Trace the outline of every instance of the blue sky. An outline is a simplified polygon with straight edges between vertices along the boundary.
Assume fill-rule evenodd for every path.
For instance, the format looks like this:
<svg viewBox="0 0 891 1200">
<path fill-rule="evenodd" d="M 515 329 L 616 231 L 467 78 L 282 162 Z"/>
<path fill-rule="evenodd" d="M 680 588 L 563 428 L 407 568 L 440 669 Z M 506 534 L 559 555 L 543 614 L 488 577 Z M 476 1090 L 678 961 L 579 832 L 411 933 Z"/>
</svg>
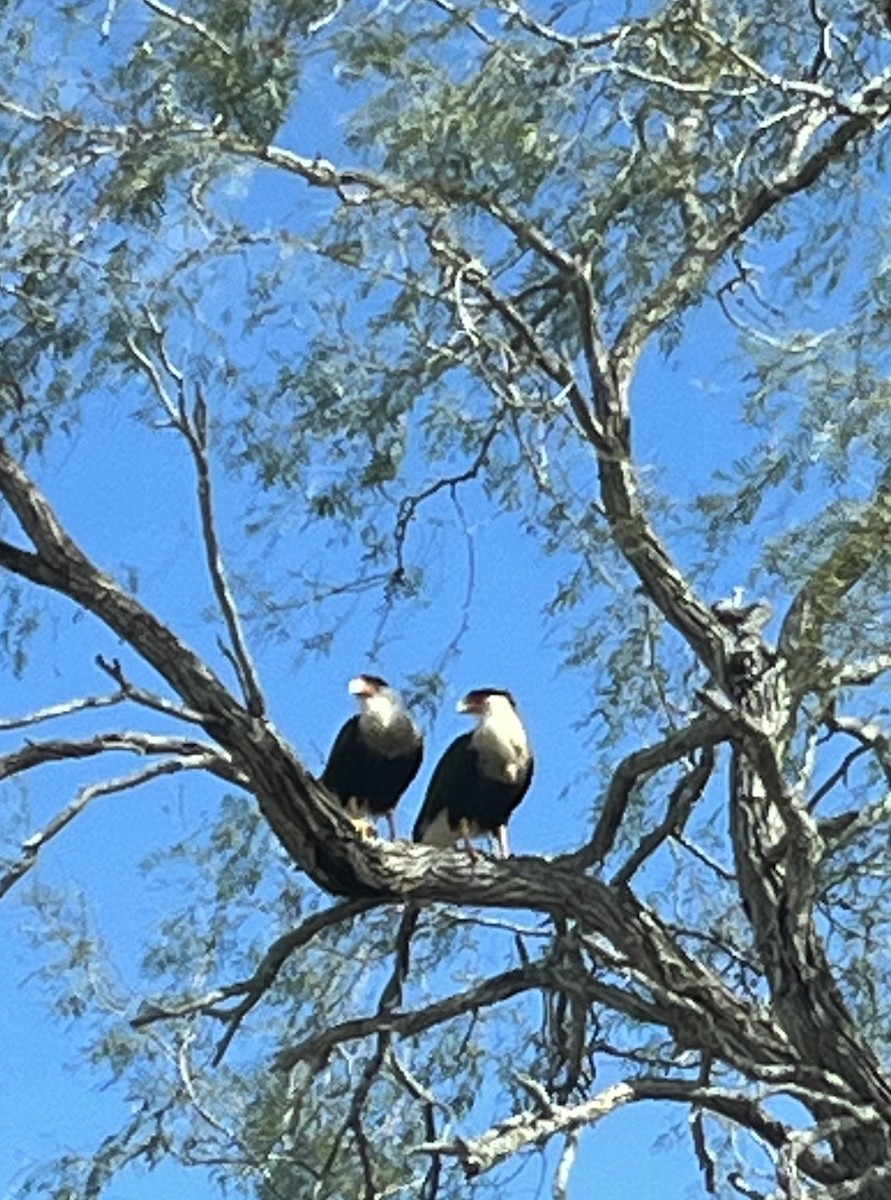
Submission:
<svg viewBox="0 0 891 1200">
<path fill-rule="evenodd" d="M 475 533 L 476 579 L 472 618 L 458 657 L 448 668 L 449 692 L 433 729 L 420 779 L 397 813 L 400 832 L 407 833 L 437 755 L 467 723 L 453 711 L 456 698 L 471 686 L 497 684 L 515 689 L 533 738 L 538 763 L 534 787 L 512 823 L 512 843 L 517 853 L 555 852 L 576 844 L 583 832 L 582 815 L 597 793 L 582 782 L 590 766 L 571 723 L 586 709 L 586 679 L 559 671 L 555 645 L 562 635 L 540 615 L 551 586 L 542 559 L 517 532 L 510 519 L 483 517 Z M 109 398 L 98 418 L 68 443 L 59 443 L 38 473 L 59 515 L 94 559 L 121 575 L 123 564 L 138 565 L 140 596 L 191 644 L 209 655 L 221 672 L 212 629 L 201 614 L 210 599 L 199 549 L 188 459 L 172 434 L 157 435 L 111 414 L 120 401 Z M 8 1084 L 0 1094 L 0 1184 L 12 1189 L 39 1160 L 68 1149 L 89 1150 L 121 1119 L 119 1093 L 107 1078 L 78 1066 L 76 1024 L 48 1020 L 23 927 L 34 923 L 12 892 L 0 907 L 0 935 L 9 950 L 0 961 L 0 987 L 7 1017 L 3 1042 Z M 193 831 L 216 804 L 217 789 L 186 775 L 99 800 L 44 852 L 34 878 L 65 887 L 86 889 L 90 914 L 119 959 L 130 986 L 142 939 L 149 939 L 164 911 L 164 898 L 145 884 L 137 865 L 152 849 Z M 273 718 L 312 767 L 320 767 L 335 731 L 352 710 L 346 680 L 364 667 L 377 601 L 368 597 L 344 626 L 330 658 L 303 660 L 295 670 L 293 647 L 261 646 L 257 659 Z M 666 1126 L 654 1107 L 613 1117 L 584 1140 L 571 1195 L 580 1200 L 595 1177 L 600 1200 L 621 1200 L 631 1187 L 640 1198 L 699 1194 L 698 1180 L 684 1138 L 651 1155 L 650 1147 Z M 4 711 L 20 715 L 61 699 L 110 690 L 93 657 L 121 655 L 132 676 L 150 686 L 151 677 L 91 618 L 53 600 L 29 651 L 30 663 L 23 680 L 6 680 Z M 105 774 L 97 763 L 51 766 L 25 785 L 34 829 L 68 801 L 81 783 L 133 766 L 119 761 Z M 442 605 L 400 637 L 397 616 L 385 657 L 387 674 L 396 682 L 440 652 L 444 641 Z M 198 1200 L 219 1194 L 214 1186 L 166 1169 L 140 1179 L 129 1173 L 109 1187 L 109 1200 L 158 1200 L 184 1188 Z M 98 721 L 81 718 L 64 726 L 68 730 L 117 727 L 121 720 L 112 709 Z M 234 490 L 222 529 L 235 539 Z M 521 1177 L 534 1196 L 540 1168 L 532 1164 Z M 44 738 L 63 731 L 59 724 L 27 732 Z M 22 734 L 6 734 L 0 748 L 18 745 Z"/>
<path fill-rule="evenodd" d="M 474 591 L 468 627 L 445 669 L 448 685 L 441 711 L 428 733 L 428 751 L 420 778 L 398 812 L 399 830 L 407 834 L 437 755 L 467 723 L 453 711 L 455 702 L 470 686 L 505 686 L 516 692 L 538 758 L 534 786 L 510 827 L 517 853 L 554 853 L 579 844 L 599 795 L 590 744 L 575 726 L 590 711 L 597 670 L 561 671 L 561 647 L 571 633 L 571 621 L 543 618 L 560 563 L 532 547 L 513 516 L 493 514 L 473 483 L 462 491 L 462 505 L 474 546 Z M 185 449 L 173 434 L 151 430 L 130 420 L 139 400 L 133 390 L 95 395 L 84 427 L 55 443 L 36 471 L 56 510 L 90 556 L 122 579 L 135 568 L 140 598 L 229 679 L 204 612 L 212 601 L 200 545 L 191 469 Z M 395 611 L 387 624 L 384 654 L 373 664 L 367 654 L 379 621 L 379 595 L 365 594 L 348 606 L 330 657 L 302 655 L 298 643 L 325 622 L 309 608 L 295 612 L 285 642 L 259 641 L 253 647 L 272 718 L 311 768 L 320 768 L 335 732 L 353 709 L 345 684 L 356 672 L 374 666 L 397 685 L 414 672 L 434 668 L 458 627 L 467 581 L 467 544 L 444 496 L 429 506 L 409 543 L 428 569 L 434 602 L 426 609 Z M 122 1120 L 120 1092 L 113 1083 L 77 1064 L 79 1026 L 47 1018 L 27 929 L 33 921 L 14 893 L 0 905 L 0 986 L 5 1016 L 2 1049 L 6 1084 L 0 1091 L 0 1186 L 10 1198 L 34 1165 L 65 1150 L 89 1151 Z M 98 801 L 45 851 L 34 877 L 64 888 L 85 889 L 91 916 L 112 948 L 128 988 L 138 993 L 137 964 L 165 912 L 164 897 L 145 882 L 138 865 L 152 851 L 212 820 L 219 798 L 217 788 L 186 775 Z M 751 438 L 737 421 L 742 385 L 733 356 L 734 332 L 711 305 L 689 316 L 681 349 L 668 362 L 654 350 L 646 355 L 636 386 L 636 453 L 643 468 L 678 505 L 669 528 L 680 562 L 695 561 L 700 548 L 683 534 L 683 502 L 708 481 L 713 466 L 748 449 Z M 572 1200 L 614 1200 L 704 1196 L 682 1111 L 649 1106 L 617 1113 L 585 1136 L 571 1190 Z M 3 711 L 18 715 L 74 696 L 111 690 L 94 663 L 96 654 L 120 655 L 135 678 L 151 686 L 151 677 L 91 617 L 81 617 L 67 604 L 48 601 L 23 680 L 4 679 Z M 23 832 L 38 828 L 86 782 L 103 776 L 100 763 L 50 766 L 32 780 L 5 786 L 14 806 L 24 794 L 30 812 Z M 220 1190 L 200 1176 L 165 1167 L 146 1177 L 125 1173 L 107 1189 L 108 1200 L 164 1200 L 172 1195 L 211 1200 Z M 264 554 L 243 534 L 244 487 L 216 473 L 222 542 L 242 570 Z M 340 136 L 335 122 L 337 103 L 320 67 L 311 66 L 310 102 L 302 117 L 317 124 L 319 142 L 299 149 L 335 156 Z M 309 561 L 342 570 L 344 555 L 284 516 L 276 549 L 283 563 Z M 244 187 L 270 217 L 295 203 L 317 204 L 299 185 L 259 170 Z M 714 574 L 714 599 L 746 581 L 752 565 L 743 544 Z M 541 1175 L 534 1161 L 509 1192 L 520 1200 L 537 1195 Z M 785 494 L 771 512 L 780 527 L 808 501 Z M 207 309 L 241 279 L 235 263 L 206 297 Z M 65 730 L 117 727 L 120 718 L 113 709 L 98 721 L 86 718 L 68 723 Z M 22 733 L 0 734 L 0 752 L 21 744 Z M 201 341 L 199 328 L 182 330 L 184 348 Z M 62 725 L 35 730 L 33 737 L 61 732 Z"/>
</svg>

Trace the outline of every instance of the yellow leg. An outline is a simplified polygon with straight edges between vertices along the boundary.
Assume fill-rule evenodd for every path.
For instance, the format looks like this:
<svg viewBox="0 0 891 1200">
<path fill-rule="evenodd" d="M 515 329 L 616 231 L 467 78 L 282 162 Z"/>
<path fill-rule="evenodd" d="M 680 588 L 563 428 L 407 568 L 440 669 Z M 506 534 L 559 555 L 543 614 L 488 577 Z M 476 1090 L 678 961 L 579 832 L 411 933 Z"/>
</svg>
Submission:
<svg viewBox="0 0 891 1200">
<path fill-rule="evenodd" d="M 356 829 L 359 838 L 371 838 L 378 834 L 372 821 L 368 818 L 367 811 L 364 805 L 354 797 L 350 797 L 347 801 L 345 806 L 348 817 Z"/>
</svg>

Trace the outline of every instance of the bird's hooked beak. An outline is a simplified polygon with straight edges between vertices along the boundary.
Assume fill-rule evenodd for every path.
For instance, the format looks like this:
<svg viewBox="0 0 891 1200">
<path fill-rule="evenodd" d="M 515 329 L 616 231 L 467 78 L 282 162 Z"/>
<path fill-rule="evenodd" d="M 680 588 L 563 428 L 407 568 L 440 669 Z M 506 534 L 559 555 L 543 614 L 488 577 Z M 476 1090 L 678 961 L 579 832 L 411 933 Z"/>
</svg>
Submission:
<svg viewBox="0 0 891 1200">
<path fill-rule="evenodd" d="M 483 711 L 478 698 L 471 694 L 467 694 L 459 700 L 456 706 L 456 712 L 463 713 L 477 714 Z"/>
<path fill-rule="evenodd" d="M 359 697 L 367 697 L 373 694 L 375 689 L 371 686 L 366 678 L 362 676 L 351 678 L 348 684 L 348 690 L 349 694 Z"/>
</svg>

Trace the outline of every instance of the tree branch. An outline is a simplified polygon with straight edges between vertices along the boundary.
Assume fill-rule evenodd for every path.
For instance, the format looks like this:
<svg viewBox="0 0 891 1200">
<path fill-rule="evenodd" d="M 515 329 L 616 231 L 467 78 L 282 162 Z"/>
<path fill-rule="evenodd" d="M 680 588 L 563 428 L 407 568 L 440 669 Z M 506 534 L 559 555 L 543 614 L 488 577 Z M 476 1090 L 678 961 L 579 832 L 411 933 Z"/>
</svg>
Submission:
<svg viewBox="0 0 891 1200">
<path fill-rule="evenodd" d="M 699 761 L 679 782 L 672 791 L 663 820 L 643 837 L 636 848 L 612 879 L 613 885 L 619 887 L 627 885 L 646 860 L 669 838 L 678 836 L 683 830 L 694 806 L 701 796 L 714 770 L 715 761 L 713 749 L 709 746 L 701 752 Z"/>
<path fill-rule="evenodd" d="M 276 1068 L 286 1072 L 302 1061 L 308 1061 L 316 1071 L 324 1066 L 334 1047 L 344 1042 L 382 1033 L 413 1036 L 459 1016 L 502 1001 L 520 993 L 545 986 L 550 978 L 550 970 L 542 964 L 530 964 L 488 979 L 482 984 L 429 1005 L 422 1010 L 398 1012 L 386 1008 L 372 1016 L 348 1020 L 337 1024 L 276 1055 Z"/>
<path fill-rule="evenodd" d="M 215 523 L 210 466 L 207 451 L 207 406 L 200 384 L 195 386 L 195 400 L 190 412 L 186 397 L 186 382 L 183 373 L 175 367 L 168 354 L 162 328 L 150 310 L 147 317 L 160 360 L 167 375 L 173 380 L 177 393 L 176 404 L 169 395 L 157 366 L 132 337 L 128 335 L 127 344 L 131 354 L 144 373 L 175 428 L 186 441 L 195 467 L 200 518 L 208 570 L 215 595 L 228 632 L 236 671 L 247 710 L 252 716 L 263 717 L 265 705 L 238 611 L 227 578 Z"/>
<path fill-rule="evenodd" d="M 126 776 L 84 787 L 67 807 L 59 812 L 43 830 L 30 836 L 23 844 L 23 856 L 0 879 L 0 898 L 36 865 L 40 851 L 83 811 L 95 798 L 131 789 L 156 778 L 183 771 L 209 768 L 219 756 L 216 752 L 185 758 L 168 759 Z"/>
<path fill-rule="evenodd" d="M 29 742 L 21 749 L 0 757 L 0 781 L 49 762 L 87 758 L 113 751 L 127 751 L 140 754 L 173 754 L 185 760 L 198 756 L 208 761 L 215 773 L 231 782 L 244 784 L 244 779 L 233 770 L 227 758 L 211 744 L 163 735 L 153 735 L 136 732 L 110 732 L 83 739 L 58 739 L 41 742 Z"/>
<path fill-rule="evenodd" d="M 122 690 L 111 695 L 90 696 L 80 698 L 43 708 L 22 717 L 0 719 L 0 733 L 23 728 L 77 712 L 114 706 L 121 703 L 127 698 Z"/>
<path fill-rule="evenodd" d="M 642 1077 L 612 1085 L 591 1099 L 575 1106 L 551 1105 L 548 1111 L 526 1111 L 513 1116 L 476 1138 L 469 1140 L 458 1137 L 446 1142 L 427 1143 L 415 1148 L 414 1153 L 432 1153 L 457 1157 L 469 1179 L 485 1173 L 525 1149 L 541 1146 L 557 1134 L 570 1134 L 593 1125 L 620 1108 L 644 1100 L 681 1102 L 712 1112 L 750 1130 L 776 1150 L 788 1148 L 792 1134 L 791 1128 L 768 1113 L 759 1102 L 732 1090 L 683 1081 Z M 823 1183 L 836 1182 L 841 1176 L 841 1171 L 833 1162 L 817 1154 L 807 1144 L 798 1143 L 796 1158 L 802 1169 L 813 1179 Z"/>
<path fill-rule="evenodd" d="M 212 1066 L 218 1066 L 243 1020 L 273 985 L 282 967 L 294 951 L 303 947 L 323 931 L 378 906 L 378 901 L 368 898 L 340 902 L 321 912 L 312 915 L 299 926 L 276 939 L 265 953 L 251 978 L 213 990 L 203 996 L 172 1003 L 145 1003 L 131 1022 L 132 1028 L 142 1028 L 156 1022 L 177 1019 L 201 1013 L 225 1022 L 228 1028 L 217 1046 L 212 1062 Z M 222 1009 L 220 1003 L 237 996 L 244 997 L 234 1008 Z"/>
<path fill-rule="evenodd" d="M 881 102 L 891 71 L 875 77 L 848 106 L 848 116 L 834 132 L 801 163 L 796 163 L 792 154 L 785 168 L 777 173 L 772 181 L 759 187 L 722 225 L 708 227 L 692 247 L 686 246 L 665 277 L 641 302 L 636 311 L 627 318 L 619 332 L 613 348 L 613 358 L 620 377 L 627 380 L 648 338 L 674 313 L 699 292 L 712 269 L 742 236 L 784 201 L 807 190 L 859 139 L 878 130 L 888 119 L 890 109 L 886 100 Z M 813 139 L 820 129 L 838 119 L 840 109 L 834 103 L 817 110 L 810 117 L 809 139 Z"/>
<path fill-rule="evenodd" d="M 730 737 L 733 730 L 733 722 L 728 714 L 710 714 L 695 718 L 681 730 L 672 733 L 661 742 L 629 754 L 618 766 L 613 774 L 593 836 L 588 844 L 570 857 L 582 868 L 600 865 L 612 849 L 634 789 L 659 770 L 692 754 L 697 750 L 709 749 Z"/>
</svg>

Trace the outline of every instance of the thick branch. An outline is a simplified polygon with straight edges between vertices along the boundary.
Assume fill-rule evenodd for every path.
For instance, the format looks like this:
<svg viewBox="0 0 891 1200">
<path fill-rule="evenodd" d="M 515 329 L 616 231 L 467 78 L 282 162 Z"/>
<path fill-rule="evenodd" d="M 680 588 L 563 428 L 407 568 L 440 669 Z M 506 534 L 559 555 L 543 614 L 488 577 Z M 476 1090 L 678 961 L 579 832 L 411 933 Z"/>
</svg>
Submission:
<svg viewBox="0 0 891 1200">
<path fill-rule="evenodd" d="M 0 491 L 39 553 L 29 553 L 7 543 L 0 543 L 0 566 L 65 596 L 98 617 L 152 665 L 186 703 L 200 712 L 243 720 L 243 712 L 214 673 L 159 620 L 87 558 L 62 527 L 46 499 L 13 456 L 0 443 Z"/>
<path fill-rule="evenodd" d="M 557 1134 L 564 1134 L 591 1126 L 627 1104 L 644 1100 L 681 1102 L 719 1115 L 753 1132 L 776 1150 L 788 1147 L 793 1132 L 791 1128 L 771 1115 L 756 1101 L 731 1090 L 674 1080 L 642 1078 L 615 1084 L 584 1103 L 574 1106 L 552 1105 L 545 1111 L 526 1111 L 506 1120 L 475 1139 L 467 1140 L 457 1137 L 450 1141 L 418 1146 L 415 1152 L 456 1156 L 469 1178 L 486 1172 L 525 1149 L 542 1145 Z M 813 1179 L 824 1183 L 836 1181 L 843 1176 L 838 1166 L 802 1144 L 797 1155 L 799 1166 Z"/>
</svg>

